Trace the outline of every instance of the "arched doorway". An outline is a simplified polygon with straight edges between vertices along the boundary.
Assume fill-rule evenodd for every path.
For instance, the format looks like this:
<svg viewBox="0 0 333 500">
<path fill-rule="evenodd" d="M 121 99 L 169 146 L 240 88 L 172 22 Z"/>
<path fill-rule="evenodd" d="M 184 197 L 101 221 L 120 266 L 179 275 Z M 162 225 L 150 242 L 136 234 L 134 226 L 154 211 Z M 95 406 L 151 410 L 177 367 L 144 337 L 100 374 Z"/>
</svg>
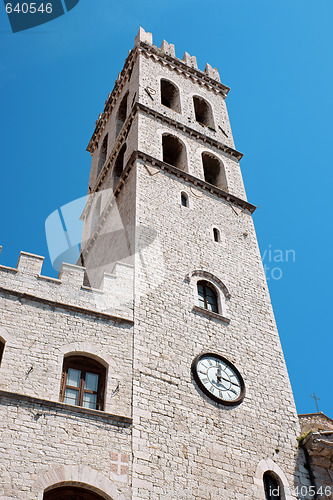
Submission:
<svg viewBox="0 0 333 500">
<path fill-rule="evenodd" d="M 56 488 L 44 493 L 43 500 L 105 500 L 105 497 L 101 497 L 101 496 L 89 490 L 84 489 L 80 487 L 69 486 L 60 487 Z"/>
</svg>

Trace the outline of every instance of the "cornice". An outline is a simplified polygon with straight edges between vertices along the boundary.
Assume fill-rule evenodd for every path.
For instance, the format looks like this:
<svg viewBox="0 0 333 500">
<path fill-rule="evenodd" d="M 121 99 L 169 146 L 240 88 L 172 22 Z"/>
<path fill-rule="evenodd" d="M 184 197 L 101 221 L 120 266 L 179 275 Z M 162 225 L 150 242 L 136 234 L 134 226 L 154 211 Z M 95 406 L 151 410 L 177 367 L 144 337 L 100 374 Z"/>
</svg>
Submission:
<svg viewBox="0 0 333 500">
<path fill-rule="evenodd" d="M 200 132 L 158 112 L 140 103 L 136 102 L 133 106 L 131 111 L 119 134 L 115 145 L 104 165 L 97 179 L 94 188 L 87 194 L 92 194 L 98 191 L 108 171 L 112 166 L 114 160 L 127 136 L 136 114 L 139 110 L 149 116 L 153 116 L 162 122 L 172 126 L 177 130 L 187 133 L 191 139 L 191 137 L 199 140 L 214 147 L 222 152 L 239 161 L 243 157 L 242 153 L 220 142 L 213 138 L 211 138 Z M 89 201 L 82 214 L 83 219 L 90 206 Z"/>
<path fill-rule="evenodd" d="M 186 133 L 191 137 L 198 139 L 216 148 L 234 158 L 238 161 L 243 157 L 242 153 L 234 149 L 215 139 L 208 136 L 203 133 L 196 130 L 171 118 L 164 115 L 159 112 L 152 109 L 140 103 L 136 103 L 137 109 L 147 114 L 148 115 L 153 116 L 163 122 L 173 126 L 175 128 Z"/>
<path fill-rule="evenodd" d="M 127 170 L 131 164 L 133 164 L 136 159 L 139 159 L 152 165 L 152 166 L 184 180 L 194 185 L 194 186 L 212 194 L 214 194 L 230 203 L 238 206 L 248 211 L 252 214 L 257 207 L 248 202 L 211 184 L 169 164 L 155 158 L 139 150 L 133 152 L 129 160 L 123 173 L 127 178 L 128 172 Z M 121 177 L 119 182 L 114 192 L 116 194 L 121 190 L 122 186 L 125 182 Z"/>
<path fill-rule="evenodd" d="M 210 184 L 205 181 L 162 161 L 155 158 L 141 151 L 138 150 L 133 152 L 125 167 L 117 185 L 114 191 L 114 197 L 108 203 L 100 217 L 94 232 L 87 242 L 83 250 L 81 251 L 83 258 L 85 257 L 95 242 L 112 207 L 117 196 L 125 184 L 127 179 L 134 164 L 135 160 L 139 159 L 149 164 L 154 167 L 166 172 L 178 178 L 180 178 L 203 190 L 226 200 L 231 206 L 235 205 L 247 210 L 252 214 L 257 207 L 241 199 Z M 89 200 L 82 214 L 82 217 L 86 217 L 89 211 L 92 201 Z"/>
<path fill-rule="evenodd" d="M 96 418 L 100 418 L 107 421 L 107 419 L 109 424 L 116 424 L 120 423 L 127 426 L 132 424 L 132 418 L 125 416 L 110 413 L 99 410 L 96 410 L 78 406 L 71 405 L 64 403 L 45 399 L 34 396 L 27 395 L 0 390 L 0 400 L 3 398 L 7 398 L 21 403 L 23 401 L 35 407 L 36 404 L 50 409 L 56 411 L 65 412 L 69 412 L 73 415 L 81 416 L 80 414 L 88 415 Z"/>
<path fill-rule="evenodd" d="M 169 65 L 172 69 L 176 69 L 181 72 L 187 75 L 197 81 L 202 85 L 204 85 L 210 89 L 222 94 L 224 98 L 225 98 L 230 90 L 230 88 L 216 80 L 210 77 L 206 74 L 198 69 L 192 67 L 188 65 L 179 59 L 168 54 L 167 54 L 162 50 L 155 46 L 145 42 L 141 41 L 138 46 L 140 52 L 154 56 L 160 60 L 165 65 Z"/>
</svg>

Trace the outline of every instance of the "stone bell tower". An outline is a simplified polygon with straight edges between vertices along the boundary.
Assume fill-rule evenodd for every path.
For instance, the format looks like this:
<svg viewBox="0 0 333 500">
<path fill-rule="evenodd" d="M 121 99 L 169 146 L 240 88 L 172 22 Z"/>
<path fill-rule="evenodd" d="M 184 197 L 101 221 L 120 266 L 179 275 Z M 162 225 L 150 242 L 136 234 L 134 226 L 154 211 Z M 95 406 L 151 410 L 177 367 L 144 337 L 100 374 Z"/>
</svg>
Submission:
<svg viewBox="0 0 333 500">
<path fill-rule="evenodd" d="M 274 318 L 252 218 L 255 206 L 247 201 L 240 168 L 241 153 L 235 149 L 226 106 L 229 88 L 220 82 L 219 72 L 208 64 L 200 71 L 193 56 L 176 57 L 174 46 L 164 41 L 160 48 L 153 45 L 152 35 L 141 29 L 99 117 L 88 148 L 92 156 L 87 202 L 82 215 L 84 226 L 79 266 L 63 263 L 58 278 L 45 276 L 42 271 L 43 257 L 22 252 L 16 269 L 0 264 L 0 427 L 1 431 L 0 500 L 216 500 L 290 500 L 314 498 L 313 483 L 330 488 L 327 458 L 331 444 L 331 428 L 304 437 L 299 449 L 297 439 L 301 435 L 294 400 Z M 62 229 L 59 212 L 51 214 Z M 61 208 L 64 221 L 68 212 Z"/>
<path fill-rule="evenodd" d="M 152 35 L 140 28 L 134 48 L 130 53 L 100 116 L 88 147 L 92 158 L 88 192 L 91 196 L 84 211 L 85 225 L 81 260 L 87 271 L 87 281 L 94 287 L 99 287 L 104 272 L 111 273 L 117 261 L 133 266 L 134 272 L 122 300 L 133 303 L 132 452 L 132 496 L 137 499 L 282 499 L 296 499 L 298 486 L 309 484 L 303 457 L 297 446 L 299 427 L 293 396 L 274 318 L 252 218 L 255 206 L 247 201 L 240 168 L 241 153 L 235 149 L 226 106 L 229 88 L 221 83 L 218 71 L 207 64 L 203 72 L 197 68 L 196 58 L 186 53 L 182 59 L 175 57 L 175 47 L 164 40 L 160 48 L 153 45 Z"/>
</svg>

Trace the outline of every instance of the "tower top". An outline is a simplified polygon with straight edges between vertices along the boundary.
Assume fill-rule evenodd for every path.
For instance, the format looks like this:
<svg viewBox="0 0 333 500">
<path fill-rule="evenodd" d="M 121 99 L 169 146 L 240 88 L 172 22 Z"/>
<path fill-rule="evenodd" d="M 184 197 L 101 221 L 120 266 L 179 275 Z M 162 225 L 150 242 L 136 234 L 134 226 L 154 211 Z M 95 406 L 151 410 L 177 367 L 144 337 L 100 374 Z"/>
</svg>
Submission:
<svg viewBox="0 0 333 500">
<path fill-rule="evenodd" d="M 173 44 L 169 44 L 166 40 L 163 40 L 160 48 L 153 45 L 153 38 L 152 33 L 145 31 L 141 26 L 135 39 L 135 45 L 137 46 L 141 44 L 148 44 L 155 48 L 159 52 L 161 52 L 167 55 L 177 59 L 175 53 L 175 48 Z M 221 81 L 219 73 L 217 68 L 213 68 L 208 62 L 205 67 L 204 73 L 210 78 L 219 82 Z M 191 55 L 185 51 L 182 61 L 184 64 L 194 69 L 198 69 L 196 58 L 195 56 L 189 56 Z"/>
<path fill-rule="evenodd" d="M 135 39 L 135 46 L 129 53 L 122 70 L 118 75 L 113 89 L 109 94 L 105 104 L 103 112 L 100 113 L 95 125 L 95 129 L 91 139 L 86 150 L 92 153 L 96 146 L 99 138 L 100 133 L 109 117 L 126 82 L 130 77 L 133 66 L 139 54 L 143 54 L 158 61 L 164 66 L 168 66 L 176 70 L 177 72 L 185 74 L 187 78 L 197 82 L 202 86 L 208 88 L 221 95 L 224 99 L 229 92 L 230 88 L 221 83 L 218 70 L 207 63 L 204 71 L 198 70 L 196 58 L 185 51 L 183 59 L 176 58 L 174 45 L 163 40 L 160 48 L 154 45 L 152 34 L 140 27 L 137 35 Z"/>
</svg>

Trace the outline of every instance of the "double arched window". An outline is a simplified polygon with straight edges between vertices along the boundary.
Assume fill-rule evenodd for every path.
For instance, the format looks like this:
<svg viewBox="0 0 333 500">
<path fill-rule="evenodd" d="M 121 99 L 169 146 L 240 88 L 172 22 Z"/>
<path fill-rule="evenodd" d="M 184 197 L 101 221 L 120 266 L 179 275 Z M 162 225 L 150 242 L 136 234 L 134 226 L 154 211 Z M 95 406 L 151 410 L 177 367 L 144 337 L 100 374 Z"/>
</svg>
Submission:
<svg viewBox="0 0 333 500">
<path fill-rule="evenodd" d="M 218 302 L 218 296 L 217 292 L 215 288 L 212 284 L 207 281 L 202 280 L 197 282 L 198 300 L 199 306 L 207 310 L 212 312 L 219 313 Z"/>
<path fill-rule="evenodd" d="M 80 406 L 91 409 L 104 410 L 104 398 L 106 371 L 105 367 L 95 360 L 86 356 L 67 356 L 64 361 L 60 397 L 62 402 L 72 405 Z"/>
</svg>

